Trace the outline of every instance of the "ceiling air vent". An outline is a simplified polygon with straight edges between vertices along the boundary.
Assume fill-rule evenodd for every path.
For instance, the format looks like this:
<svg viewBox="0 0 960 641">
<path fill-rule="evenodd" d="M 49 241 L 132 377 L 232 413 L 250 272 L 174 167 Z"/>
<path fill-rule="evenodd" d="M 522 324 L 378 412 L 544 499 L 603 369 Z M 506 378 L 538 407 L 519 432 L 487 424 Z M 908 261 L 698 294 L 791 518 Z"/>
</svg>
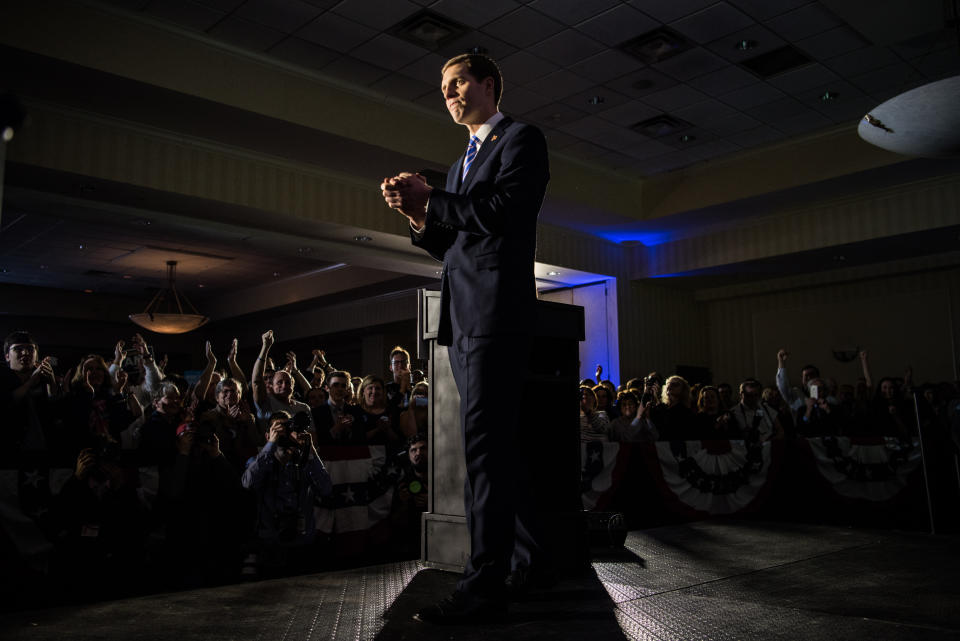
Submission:
<svg viewBox="0 0 960 641">
<path fill-rule="evenodd" d="M 793 46 L 788 45 L 743 61 L 740 64 L 761 78 L 765 79 L 812 62 L 810 58 Z"/>
<path fill-rule="evenodd" d="M 429 50 L 435 50 L 468 33 L 470 29 L 465 26 L 437 13 L 424 9 L 408 17 L 388 30 L 390 34 Z"/>
<path fill-rule="evenodd" d="M 660 28 L 637 37 L 623 43 L 618 47 L 624 52 L 639 59 L 647 64 L 653 64 L 662 61 L 692 48 L 693 44 L 681 35 L 667 28 Z"/>
<path fill-rule="evenodd" d="M 688 128 L 692 127 L 691 123 L 675 117 L 666 114 L 662 114 L 637 123 L 630 127 L 632 130 L 652 138 L 658 138 L 675 134 Z"/>
</svg>

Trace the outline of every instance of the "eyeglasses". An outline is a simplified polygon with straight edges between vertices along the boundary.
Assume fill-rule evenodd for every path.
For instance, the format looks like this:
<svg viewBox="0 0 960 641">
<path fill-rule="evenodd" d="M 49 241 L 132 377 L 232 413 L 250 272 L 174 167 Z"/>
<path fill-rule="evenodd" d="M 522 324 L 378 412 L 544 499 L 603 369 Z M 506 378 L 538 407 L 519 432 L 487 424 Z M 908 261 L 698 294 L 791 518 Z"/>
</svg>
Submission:
<svg viewBox="0 0 960 641">
<path fill-rule="evenodd" d="M 346 387 L 346 384 L 342 382 L 330 382 L 329 385 L 331 387 Z"/>
</svg>

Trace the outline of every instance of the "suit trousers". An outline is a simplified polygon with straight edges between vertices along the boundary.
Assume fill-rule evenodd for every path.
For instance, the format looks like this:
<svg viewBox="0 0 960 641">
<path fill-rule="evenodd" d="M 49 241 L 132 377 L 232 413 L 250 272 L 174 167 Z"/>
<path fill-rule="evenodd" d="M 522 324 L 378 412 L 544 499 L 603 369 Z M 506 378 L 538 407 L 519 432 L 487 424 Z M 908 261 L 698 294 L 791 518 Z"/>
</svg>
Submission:
<svg viewBox="0 0 960 641">
<path fill-rule="evenodd" d="M 531 336 L 524 334 L 513 334 L 477 337 L 464 336 L 454 328 L 453 344 L 448 348 L 451 366 L 460 396 L 460 414 L 466 466 L 465 491 L 465 512 L 472 552 L 457 589 L 490 597 L 502 594 L 504 579 L 513 568 L 528 567 L 539 562 L 542 552 L 525 460 L 517 445 L 520 420 L 524 403 L 523 386 L 529 366 Z"/>
</svg>

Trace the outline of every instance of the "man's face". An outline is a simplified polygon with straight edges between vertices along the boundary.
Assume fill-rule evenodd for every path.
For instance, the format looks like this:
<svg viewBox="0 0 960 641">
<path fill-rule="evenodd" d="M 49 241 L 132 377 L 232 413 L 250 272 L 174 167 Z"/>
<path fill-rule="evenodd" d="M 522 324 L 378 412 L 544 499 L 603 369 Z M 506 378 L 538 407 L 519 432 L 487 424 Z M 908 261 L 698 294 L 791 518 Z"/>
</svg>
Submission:
<svg viewBox="0 0 960 641">
<path fill-rule="evenodd" d="M 328 379 L 329 394 L 330 398 L 335 404 L 339 405 L 346 399 L 348 382 L 345 378 L 337 376 Z"/>
<path fill-rule="evenodd" d="M 416 468 L 419 468 L 425 465 L 427 454 L 427 441 L 417 441 L 410 446 L 408 453 L 411 464 Z"/>
<path fill-rule="evenodd" d="M 306 397 L 307 404 L 312 408 L 320 406 L 327 402 L 327 392 L 323 388 L 315 387 L 309 390 Z"/>
<path fill-rule="evenodd" d="M 632 400 L 623 400 L 619 405 L 621 413 L 623 417 L 632 419 L 636 414 L 637 410 L 638 410 L 637 403 Z"/>
<path fill-rule="evenodd" d="M 292 392 L 292 381 L 290 375 L 283 371 L 277 371 L 273 378 L 273 394 L 278 397 L 284 399 L 289 398 Z"/>
<path fill-rule="evenodd" d="M 752 384 L 742 384 L 740 390 L 741 400 L 746 407 L 755 407 L 758 405 L 760 398 L 760 390 L 759 386 Z"/>
<path fill-rule="evenodd" d="M 801 383 L 805 386 L 809 383 L 812 378 L 816 376 L 816 371 L 812 368 L 807 368 L 802 370 L 801 375 Z"/>
<path fill-rule="evenodd" d="M 465 125 L 474 124 L 481 124 L 487 120 L 489 112 L 495 109 L 495 102 L 493 98 L 493 77 L 488 78 L 483 81 L 478 81 L 470 72 L 464 63 L 449 66 L 443 71 L 441 88 L 447 108 L 454 122 Z"/>
<path fill-rule="evenodd" d="M 391 358 L 391 362 L 390 369 L 396 382 L 398 382 L 403 372 L 408 370 L 409 363 L 405 355 L 398 353 Z"/>
<path fill-rule="evenodd" d="M 31 371 L 36 368 L 37 354 L 37 346 L 31 343 L 19 343 L 11 345 L 5 356 L 10 368 L 15 371 Z"/>
<path fill-rule="evenodd" d="M 228 408 L 237 405 L 239 402 L 239 394 L 236 386 L 231 384 L 224 384 L 222 387 L 220 392 L 217 396 L 217 402 L 221 407 Z"/>
</svg>

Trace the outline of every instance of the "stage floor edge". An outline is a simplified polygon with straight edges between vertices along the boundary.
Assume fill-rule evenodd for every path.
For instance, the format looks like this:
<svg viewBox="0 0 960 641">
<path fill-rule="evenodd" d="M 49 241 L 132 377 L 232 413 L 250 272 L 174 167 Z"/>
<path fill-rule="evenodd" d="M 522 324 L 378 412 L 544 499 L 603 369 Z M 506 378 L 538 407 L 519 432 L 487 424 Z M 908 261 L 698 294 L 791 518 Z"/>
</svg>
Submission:
<svg viewBox="0 0 960 641">
<path fill-rule="evenodd" d="M 218 640 L 399 639 L 614 639 L 673 640 L 866 639 L 903 640 L 960 638 L 960 538 L 913 533 L 732 520 L 701 522 L 630 532 L 623 550 L 597 550 L 589 571 L 512 605 L 505 621 L 471 626 L 436 626 L 412 620 L 415 610 L 448 594 L 458 578 L 452 573 L 427 569 L 415 561 L 90 604 L 0 615 L 0 635 L 5 641 L 57 639 Z"/>
</svg>

